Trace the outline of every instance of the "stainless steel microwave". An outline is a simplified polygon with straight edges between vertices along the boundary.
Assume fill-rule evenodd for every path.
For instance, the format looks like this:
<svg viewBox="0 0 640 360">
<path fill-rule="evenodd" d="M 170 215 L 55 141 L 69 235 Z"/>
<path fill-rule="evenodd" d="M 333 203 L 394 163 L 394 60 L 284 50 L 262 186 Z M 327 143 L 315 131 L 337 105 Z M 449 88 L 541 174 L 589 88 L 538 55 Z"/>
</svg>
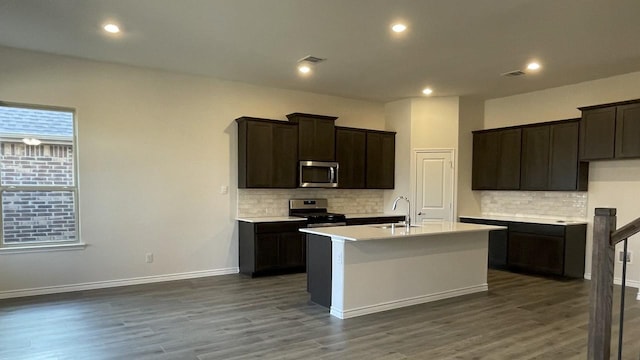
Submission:
<svg viewBox="0 0 640 360">
<path fill-rule="evenodd" d="M 299 187 L 303 187 L 334 188 L 338 186 L 339 163 L 335 162 L 305 161 L 299 161 Z"/>
</svg>

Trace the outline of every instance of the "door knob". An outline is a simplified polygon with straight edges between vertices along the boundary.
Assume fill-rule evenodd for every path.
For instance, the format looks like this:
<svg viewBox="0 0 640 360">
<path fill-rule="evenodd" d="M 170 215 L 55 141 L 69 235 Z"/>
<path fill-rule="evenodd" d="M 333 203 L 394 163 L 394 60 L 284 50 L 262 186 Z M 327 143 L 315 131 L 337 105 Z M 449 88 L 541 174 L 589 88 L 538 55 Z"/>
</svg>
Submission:
<svg viewBox="0 0 640 360">
<path fill-rule="evenodd" d="M 418 214 L 419 216 L 424 214 L 421 213 L 423 212 L 419 212 Z"/>
</svg>

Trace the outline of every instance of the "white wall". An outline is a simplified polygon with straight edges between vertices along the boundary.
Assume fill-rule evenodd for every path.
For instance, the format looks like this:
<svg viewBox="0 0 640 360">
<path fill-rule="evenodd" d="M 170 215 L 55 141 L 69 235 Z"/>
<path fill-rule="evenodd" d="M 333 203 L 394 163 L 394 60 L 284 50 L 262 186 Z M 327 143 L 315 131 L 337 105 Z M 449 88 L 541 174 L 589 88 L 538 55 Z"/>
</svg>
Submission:
<svg viewBox="0 0 640 360">
<path fill-rule="evenodd" d="M 410 196 L 411 192 L 410 184 L 408 174 L 410 173 L 411 153 L 411 99 L 406 99 L 385 104 L 386 129 L 396 132 L 395 145 L 395 186 L 394 190 L 385 191 L 384 206 L 385 212 L 390 212 L 392 203 L 397 196 Z"/>
<path fill-rule="evenodd" d="M 486 101 L 485 106 L 485 128 L 491 128 L 576 117 L 580 117 L 580 112 L 576 107 L 640 98 L 640 72 L 628 74 L 525 94 Z M 618 225 L 623 225 L 640 216 L 640 160 L 625 160 L 623 161 L 609 161 L 591 162 L 590 169 L 588 199 L 588 213 L 587 218 L 590 222 L 587 237 L 587 244 L 586 272 L 590 274 L 591 264 L 592 223 L 595 207 L 614 207 L 618 209 Z M 640 287 L 640 262 L 636 259 L 628 268 L 628 278 L 635 286 Z M 636 255 L 640 255 L 640 235 L 630 238 L 629 247 Z M 616 275 L 620 275 L 621 264 L 616 263 Z"/>
<path fill-rule="evenodd" d="M 77 109 L 79 142 L 80 222 L 82 240 L 90 245 L 85 250 L 20 254 L 0 254 L 0 292 L 24 289 L 210 270 L 231 271 L 238 267 L 236 213 L 237 151 L 235 118 L 245 115 L 285 120 L 288 113 L 301 112 L 340 116 L 336 124 L 375 129 L 385 129 L 383 104 L 250 85 L 200 77 L 90 61 L 0 47 L 0 100 L 25 103 L 63 106 Z M 156 260 L 151 265 L 144 262 L 146 252 L 153 252 Z M 218 194 L 222 185 L 230 186 L 229 196 Z"/>
<path fill-rule="evenodd" d="M 459 97 L 434 97 L 402 100 L 386 104 L 385 108 L 387 129 L 397 131 L 396 140 L 395 190 L 385 192 L 385 209 L 390 209 L 392 201 L 398 196 L 403 195 L 415 200 L 415 174 L 413 154 L 414 149 L 454 149 L 457 157 L 458 139 L 459 107 Z M 412 217 L 416 218 L 414 205 Z M 457 167 L 454 173 L 457 174 Z"/>
<path fill-rule="evenodd" d="M 484 101 L 470 98 L 460 98 L 460 116 L 458 132 L 458 188 L 457 215 L 475 216 L 480 215 L 481 209 L 481 200 L 479 192 L 471 190 L 472 184 L 472 166 L 473 140 L 472 131 L 483 128 L 484 112 Z"/>
</svg>

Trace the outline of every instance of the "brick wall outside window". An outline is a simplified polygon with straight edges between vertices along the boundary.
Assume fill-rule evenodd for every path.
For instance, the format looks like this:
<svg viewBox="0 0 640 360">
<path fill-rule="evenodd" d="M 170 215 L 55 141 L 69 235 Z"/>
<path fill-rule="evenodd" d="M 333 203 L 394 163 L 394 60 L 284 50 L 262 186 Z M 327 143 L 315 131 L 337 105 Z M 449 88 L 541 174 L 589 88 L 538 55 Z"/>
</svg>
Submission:
<svg viewBox="0 0 640 360">
<path fill-rule="evenodd" d="M 68 240 L 72 241 L 76 240 L 76 221 L 72 191 L 39 191 L 35 190 L 25 191 L 9 190 L 4 191 L 2 196 L 3 218 L 3 235 L 5 243 L 40 242 Z M 73 186 L 73 150 L 71 144 L 42 144 L 38 146 L 29 146 L 19 142 L 1 142 L 0 147 L 0 176 L 3 186 Z"/>
</svg>

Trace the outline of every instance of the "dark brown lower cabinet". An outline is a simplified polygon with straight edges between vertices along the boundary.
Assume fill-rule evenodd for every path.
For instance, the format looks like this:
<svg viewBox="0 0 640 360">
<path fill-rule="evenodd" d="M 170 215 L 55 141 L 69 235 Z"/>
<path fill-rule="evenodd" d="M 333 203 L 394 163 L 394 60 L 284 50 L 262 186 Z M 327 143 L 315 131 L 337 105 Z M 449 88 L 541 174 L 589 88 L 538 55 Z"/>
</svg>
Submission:
<svg viewBox="0 0 640 360">
<path fill-rule="evenodd" d="M 305 221 L 258 223 L 239 221 L 239 264 L 241 273 L 252 276 L 272 275 L 288 273 L 305 272 L 306 258 L 305 235 L 297 230 L 306 227 Z"/>
<path fill-rule="evenodd" d="M 489 266 L 495 268 L 505 268 L 510 270 L 549 275 L 577 278 L 583 278 L 585 268 L 586 224 L 575 224 L 560 225 L 532 223 L 525 223 L 513 221 L 498 221 L 490 219 L 465 218 L 461 216 L 460 221 L 470 223 L 505 226 L 509 230 L 491 231 L 489 237 Z"/>
<path fill-rule="evenodd" d="M 556 275 L 562 275 L 564 270 L 564 238 L 552 236 L 536 234 L 515 232 L 509 232 L 508 245 L 508 265 L 513 268 L 517 268 L 534 272 L 545 273 Z"/>
</svg>

